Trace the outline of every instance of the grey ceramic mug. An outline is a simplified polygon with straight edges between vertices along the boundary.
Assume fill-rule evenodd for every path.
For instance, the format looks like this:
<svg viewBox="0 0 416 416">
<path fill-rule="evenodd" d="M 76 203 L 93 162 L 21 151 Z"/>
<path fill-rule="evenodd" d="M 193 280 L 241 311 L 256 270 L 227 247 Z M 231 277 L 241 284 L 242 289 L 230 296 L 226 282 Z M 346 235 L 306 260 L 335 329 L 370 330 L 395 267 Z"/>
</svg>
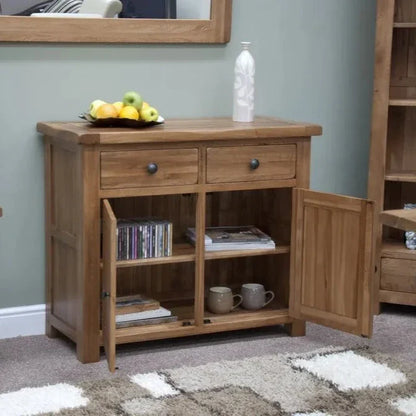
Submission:
<svg viewBox="0 0 416 416">
<path fill-rule="evenodd" d="M 260 309 L 267 305 L 273 300 L 275 296 L 272 291 L 266 291 L 263 285 L 255 283 L 248 283 L 242 285 L 241 294 L 243 298 L 242 307 L 249 310 L 255 310 Z M 266 301 L 267 296 L 271 297 Z"/>
<path fill-rule="evenodd" d="M 233 295 L 231 289 L 227 287 L 218 286 L 216 287 L 211 287 L 209 290 L 207 306 L 209 311 L 213 313 L 220 314 L 228 313 L 234 309 L 241 304 L 242 300 L 242 296 L 238 294 Z M 240 299 L 234 306 L 234 299 L 236 297 Z"/>
</svg>

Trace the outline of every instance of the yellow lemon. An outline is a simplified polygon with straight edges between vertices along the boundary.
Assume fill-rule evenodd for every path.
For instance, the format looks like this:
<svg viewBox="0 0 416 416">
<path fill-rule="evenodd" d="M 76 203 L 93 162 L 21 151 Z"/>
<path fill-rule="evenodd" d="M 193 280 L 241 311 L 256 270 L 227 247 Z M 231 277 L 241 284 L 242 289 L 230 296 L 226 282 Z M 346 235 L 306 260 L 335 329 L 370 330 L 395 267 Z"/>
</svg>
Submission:
<svg viewBox="0 0 416 416">
<path fill-rule="evenodd" d="M 117 109 L 111 104 L 107 103 L 102 105 L 97 109 L 96 116 L 97 119 L 112 118 L 116 118 L 118 114 Z"/>
<path fill-rule="evenodd" d="M 151 106 L 150 105 L 148 102 L 147 102 L 143 102 L 141 110 L 145 109 Z"/>
<path fill-rule="evenodd" d="M 124 106 L 123 102 L 119 101 L 117 102 L 115 102 L 112 104 L 116 109 L 119 114 L 121 110 Z"/>
<path fill-rule="evenodd" d="M 139 118 L 139 113 L 135 107 L 131 106 L 124 106 L 121 110 L 119 114 L 119 118 L 125 118 L 129 119 L 138 120 Z"/>
</svg>

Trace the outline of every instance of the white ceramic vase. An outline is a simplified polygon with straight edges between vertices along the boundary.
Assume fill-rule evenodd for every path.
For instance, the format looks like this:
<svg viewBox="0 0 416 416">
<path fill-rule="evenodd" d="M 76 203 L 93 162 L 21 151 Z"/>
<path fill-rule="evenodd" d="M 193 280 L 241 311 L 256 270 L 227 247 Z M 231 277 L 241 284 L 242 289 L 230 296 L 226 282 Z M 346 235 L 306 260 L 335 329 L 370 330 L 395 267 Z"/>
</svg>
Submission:
<svg viewBox="0 0 416 416">
<path fill-rule="evenodd" d="M 252 122 L 254 118 L 254 86 L 255 64 L 254 59 L 249 50 L 250 42 L 241 42 L 242 50 L 235 62 L 234 75 L 233 113 L 233 120 L 240 122 Z"/>
</svg>

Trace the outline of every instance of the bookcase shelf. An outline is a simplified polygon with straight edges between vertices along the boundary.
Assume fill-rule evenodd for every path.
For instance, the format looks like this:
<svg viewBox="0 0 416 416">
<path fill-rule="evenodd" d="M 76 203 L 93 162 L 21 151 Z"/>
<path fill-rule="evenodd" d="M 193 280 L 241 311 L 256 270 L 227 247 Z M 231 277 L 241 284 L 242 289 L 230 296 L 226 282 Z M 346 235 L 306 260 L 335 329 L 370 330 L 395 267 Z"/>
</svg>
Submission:
<svg viewBox="0 0 416 416">
<path fill-rule="evenodd" d="M 404 229 L 411 229 L 416 219 L 416 213 L 403 209 L 405 204 L 416 202 L 416 93 L 414 48 L 416 37 L 416 0 L 377 0 L 376 40 L 373 100 L 373 110 L 368 189 L 368 197 L 376 202 L 376 220 L 374 226 L 375 233 L 376 283 L 375 300 L 376 312 L 380 312 L 380 304 L 384 302 L 416 305 L 416 286 L 412 280 L 416 269 L 416 257 L 415 252 L 406 248 L 404 240 Z"/>
<path fill-rule="evenodd" d="M 415 29 L 416 27 L 416 22 L 394 22 L 393 27 L 396 29 Z"/>
<path fill-rule="evenodd" d="M 386 181 L 395 182 L 416 182 L 416 170 L 400 171 L 399 170 L 395 171 L 391 170 L 386 172 L 385 179 Z"/>
<path fill-rule="evenodd" d="M 382 244 L 381 252 L 381 256 L 390 258 L 403 259 L 412 260 L 416 261 L 416 250 L 411 250 L 407 249 L 403 241 L 394 240 L 390 239 L 391 240 L 384 240 Z"/>
<path fill-rule="evenodd" d="M 412 107 L 415 107 L 416 105 L 416 98 L 393 98 L 389 99 L 389 105 L 392 106 Z"/>
</svg>

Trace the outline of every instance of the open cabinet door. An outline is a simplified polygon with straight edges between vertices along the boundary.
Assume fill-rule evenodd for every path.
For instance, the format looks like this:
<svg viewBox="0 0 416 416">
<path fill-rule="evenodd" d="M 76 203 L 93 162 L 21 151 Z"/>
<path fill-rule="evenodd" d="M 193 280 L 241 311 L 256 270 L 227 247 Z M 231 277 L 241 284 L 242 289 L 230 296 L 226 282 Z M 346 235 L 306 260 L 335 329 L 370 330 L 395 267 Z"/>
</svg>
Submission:
<svg viewBox="0 0 416 416">
<path fill-rule="evenodd" d="M 116 347 L 115 334 L 116 327 L 115 318 L 116 279 L 116 230 L 117 222 L 110 204 L 107 200 L 103 200 L 103 207 L 103 269 L 102 290 L 103 294 L 102 301 L 102 328 L 104 349 L 106 354 L 109 370 L 115 372 L 115 345 Z"/>
<path fill-rule="evenodd" d="M 291 249 L 290 305 L 289 314 L 294 318 L 313 322 L 348 332 L 369 337 L 372 333 L 372 283 L 374 272 L 372 249 L 373 202 L 361 199 L 322 193 L 303 189 L 293 189 L 293 207 Z"/>
</svg>

